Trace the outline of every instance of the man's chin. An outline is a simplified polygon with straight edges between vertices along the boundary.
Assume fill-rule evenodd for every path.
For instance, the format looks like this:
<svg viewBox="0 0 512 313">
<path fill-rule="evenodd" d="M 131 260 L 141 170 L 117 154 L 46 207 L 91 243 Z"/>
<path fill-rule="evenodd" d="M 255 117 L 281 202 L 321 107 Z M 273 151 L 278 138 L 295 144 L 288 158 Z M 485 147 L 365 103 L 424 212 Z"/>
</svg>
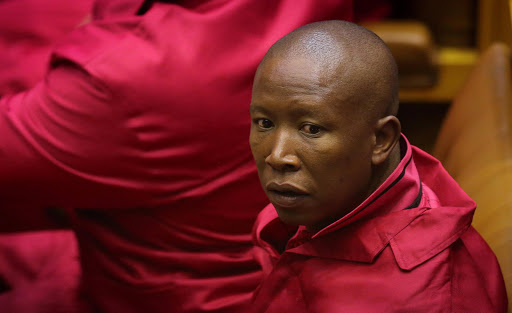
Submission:
<svg viewBox="0 0 512 313">
<path fill-rule="evenodd" d="M 289 208 L 283 209 L 276 207 L 276 211 L 281 221 L 285 224 L 289 226 L 297 227 L 303 225 L 305 226 L 309 224 L 307 216 L 304 215 L 297 212 L 291 211 Z"/>
</svg>

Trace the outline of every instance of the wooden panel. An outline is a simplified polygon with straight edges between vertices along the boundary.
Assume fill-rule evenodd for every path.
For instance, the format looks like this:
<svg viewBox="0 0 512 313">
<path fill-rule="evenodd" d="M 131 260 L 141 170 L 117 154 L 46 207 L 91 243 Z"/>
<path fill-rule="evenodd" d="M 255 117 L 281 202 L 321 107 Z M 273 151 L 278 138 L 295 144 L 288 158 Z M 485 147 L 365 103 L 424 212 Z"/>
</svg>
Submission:
<svg viewBox="0 0 512 313">
<path fill-rule="evenodd" d="M 477 53 L 475 49 L 453 48 L 444 47 L 439 49 L 438 58 L 438 80 L 436 85 L 430 88 L 400 88 L 400 102 L 426 102 L 447 103 L 451 101 L 463 85 L 470 71 L 474 64 L 477 57 Z"/>
<path fill-rule="evenodd" d="M 478 36 L 478 47 L 480 50 L 484 50 L 494 42 L 499 41 L 506 43 L 510 47 L 512 47 L 512 32 L 510 4 L 511 0 L 480 0 L 479 5 L 479 17 L 477 34 Z"/>
</svg>

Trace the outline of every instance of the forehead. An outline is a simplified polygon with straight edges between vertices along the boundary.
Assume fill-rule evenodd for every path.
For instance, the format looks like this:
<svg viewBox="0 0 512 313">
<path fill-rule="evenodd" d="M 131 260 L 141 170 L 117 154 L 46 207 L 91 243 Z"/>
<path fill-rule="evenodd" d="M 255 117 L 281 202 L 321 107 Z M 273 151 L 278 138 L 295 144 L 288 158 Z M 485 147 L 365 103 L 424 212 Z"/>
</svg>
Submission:
<svg viewBox="0 0 512 313">
<path fill-rule="evenodd" d="M 352 99 L 351 92 L 339 87 L 340 76 L 336 73 L 336 69 L 330 64 L 321 64 L 306 58 L 297 57 L 293 58 L 271 58 L 264 61 L 260 66 L 255 77 L 251 106 L 251 110 L 272 105 L 269 109 L 276 110 L 286 108 L 301 112 L 311 110 L 318 114 L 322 111 L 329 111 L 329 113 L 347 113 L 353 109 L 353 105 L 347 105 Z"/>
<path fill-rule="evenodd" d="M 331 66 L 302 57 L 274 57 L 266 60 L 261 64 L 254 81 L 267 88 L 292 87 L 296 87 L 310 89 L 314 89 L 325 92 L 327 87 L 332 84 L 333 78 L 333 71 Z"/>
</svg>

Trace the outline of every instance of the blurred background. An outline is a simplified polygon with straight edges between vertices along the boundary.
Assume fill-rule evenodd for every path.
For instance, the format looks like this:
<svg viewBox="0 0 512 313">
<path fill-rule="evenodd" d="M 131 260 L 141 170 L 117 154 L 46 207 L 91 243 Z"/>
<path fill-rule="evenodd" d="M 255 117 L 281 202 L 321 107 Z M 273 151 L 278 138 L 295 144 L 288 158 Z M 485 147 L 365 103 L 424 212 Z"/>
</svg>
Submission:
<svg viewBox="0 0 512 313">
<path fill-rule="evenodd" d="M 503 42 L 510 47 L 512 39 L 510 0 L 392 0 L 388 17 L 379 21 L 362 22 L 362 24 L 373 30 L 388 43 L 399 65 L 401 86 L 400 95 L 401 106 L 400 117 L 404 131 L 412 143 L 429 152 L 433 152 L 435 142 L 443 119 L 449 106 L 463 85 L 480 54 L 496 41 Z M 355 1 L 356 10 L 368 10 L 365 6 L 366 1 Z"/>
</svg>

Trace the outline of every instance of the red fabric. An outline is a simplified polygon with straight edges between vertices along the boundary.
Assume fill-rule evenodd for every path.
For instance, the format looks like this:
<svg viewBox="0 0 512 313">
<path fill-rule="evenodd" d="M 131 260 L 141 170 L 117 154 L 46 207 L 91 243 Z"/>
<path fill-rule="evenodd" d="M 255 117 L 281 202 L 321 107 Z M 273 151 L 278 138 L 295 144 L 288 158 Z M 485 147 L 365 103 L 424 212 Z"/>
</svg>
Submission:
<svg viewBox="0 0 512 313">
<path fill-rule="evenodd" d="M 485 242 L 470 225 L 476 204 L 466 195 L 435 159 L 419 149 L 410 146 L 404 137 L 403 146 L 406 153 L 397 169 L 373 194 L 351 213 L 315 234 L 304 235 L 299 233 L 291 238 L 287 248 L 283 253 L 279 253 L 279 246 L 284 246 L 291 234 L 283 231 L 284 225 L 279 221 L 274 208 L 270 204 L 261 212 L 255 225 L 254 239 L 258 248 L 254 252 L 263 268 L 265 277 L 254 298 L 253 312 L 333 312 L 507 312 L 507 301 L 503 278 L 494 254 Z"/>
<path fill-rule="evenodd" d="M 76 305 L 76 293 L 80 272 L 76 242 L 73 234 L 67 231 L 0 234 L 0 279 L 5 287 L 0 294 L 0 312 L 36 312 L 69 313 Z M 0 0 L 0 96 L 15 93 L 31 88 L 44 77 L 54 43 L 86 21 L 91 12 L 92 0 L 71 1 L 67 0 Z M 5 138 L 0 133 L 0 141 Z"/>
<path fill-rule="evenodd" d="M 77 1 L 61 0 L 0 0 L 0 96 L 23 91 L 34 86 L 44 75 L 54 43 L 59 40 L 83 22 L 91 12 L 92 0 L 81 0 Z"/>
<path fill-rule="evenodd" d="M 285 34 L 303 24 L 324 19 L 352 19 L 352 3 L 345 0 L 323 1 L 320 6 L 316 0 L 233 0 L 194 1 L 188 8 L 168 3 L 157 3 L 143 16 L 126 14 L 125 8 L 76 30 L 54 50 L 50 70 L 43 81 L 29 91 L 0 99 L 0 230 L 11 231 L 50 227 L 55 226 L 45 212 L 48 207 L 65 208 L 79 242 L 83 279 L 81 283 L 84 298 L 94 312 L 243 312 L 261 276 L 260 268 L 252 258 L 251 229 L 254 219 L 267 202 L 258 180 L 248 143 L 250 121 L 248 111 L 252 80 L 256 67 L 270 45 Z"/>
<path fill-rule="evenodd" d="M 145 1 L 143 0 L 95 0 L 93 8 L 93 16 L 94 20 L 98 20 L 111 18 L 123 16 L 131 16 L 135 15 L 142 6 Z"/>
<path fill-rule="evenodd" d="M 31 232 L 16 234 L 2 234 L 0 241 L 0 264 L 1 278 L 8 287 L 5 293 L 0 293 L 0 307 L 2 313 L 67 313 L 74 312 L 79 304 L 77 292 L 80 277 L 80 273 L 77 247 L 73 234 L 68 231 L 53 231 L 51 232 Z"/>
</svg>

